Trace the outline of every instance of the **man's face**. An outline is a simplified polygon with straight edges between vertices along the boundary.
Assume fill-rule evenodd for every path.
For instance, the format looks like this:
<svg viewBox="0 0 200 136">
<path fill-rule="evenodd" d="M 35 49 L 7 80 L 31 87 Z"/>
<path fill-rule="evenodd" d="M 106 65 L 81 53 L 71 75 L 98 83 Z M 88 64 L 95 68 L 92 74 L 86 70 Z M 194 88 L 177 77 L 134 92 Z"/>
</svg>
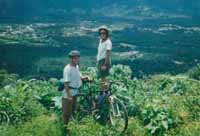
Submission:
<svg viewBox="0 0 200 136">
<path fill-rule="evenodd" d="M 71 58 L 72 63 L 76 65 L 79 63 L 79 58 L 81 57 L 77 56 L 75 56 Z"/>
<path fill-rule="evenodd" d="M 107 36 L 107 34 L 105 30 L 101 30 L 99 33 L 100 37 L 102 40 L 106 40 Z"/>
</svg>

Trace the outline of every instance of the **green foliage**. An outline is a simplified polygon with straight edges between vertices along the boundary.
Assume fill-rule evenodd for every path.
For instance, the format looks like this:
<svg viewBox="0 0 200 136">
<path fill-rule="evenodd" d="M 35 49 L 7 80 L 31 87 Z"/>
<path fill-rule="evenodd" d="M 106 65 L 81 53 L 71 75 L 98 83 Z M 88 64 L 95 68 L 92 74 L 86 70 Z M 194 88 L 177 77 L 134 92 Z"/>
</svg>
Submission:
<svg viewBox="0 0 200 136">
<path fill-rule="evenodd" d="M 108 126 L 110 125 L 102 125 L 94 121 L 92 118 L 88 117 L 89 118 L 85 118 L 81 123 L 80 121 L 78 125 L 77 122 L 70 122 L 69 127 L 71 131 L 70 130 L 70 135 L 75 136 L 120 136 L 120 134 L 116 133 L 113 129 Z"/>
<path fill-rule="evenodd" d="M 186 103 L 184 103 L 186 106 L 188 110 L 189 112 L 190 110 L 190 116 L 191 120 L 195 120 L 194 121 L 196 120 L 200 120 L 200 96 L 187 96 L 189 97 L 185 97 L 185 101 L 184 102 Z"/>
<path fill-rule="evenodd" d="M 55 108 L 55 97 L 60 95 L 59 92 L 56 92 L 56 88 L 51 83 L 47 81 L 42 81 L 33 79 L 28 81 L 18 80 L 17 81 L 3 87 L 0 92 L 1 99 L 0 100 L 0 112 L 6 113 L 6 115 L 8 115 L 9 120 L 9 124 L 14 124 L 12 125 L 21 124 L 24 122 L 28 121 L 32 118 L 42 114 L 42 113 L 46 112 L 46 109 Z"/>
<path fill-rule="evenodd" d="M 196 66 L 189 71 L 189 77 L 197 80 L 200 80 L 200 64 L 196 64 L 198 65 Z"/>
<path fill-rule="evenodd" d="M 129 66 L 121 65 L 115 65 L 111 68 L 110 73 L 109 80 L 116 81 L 114 80 L 118 80 L 121 82 L 117 83 L 119 82 L 113 84 L 112 89 L 116 96 L 117 95 L 122 101 L 123 99 L 123 103 L 125 104 L 129 115 L 136 115 L 139 109 L 138 110 L 138 106 L 133 98 L 134 94 L 133 90 L 138 89 L 138 87 L 139 84 L 137 79 L 132 80 L 131 78 L 132 72 Z M 137 83 L 138 85 L 136 85 Z"/>
<path fill-rule="evenodd" d="M 52 136 L 62 136 L 62 127 L 60 123 L 60 120 L 54 115 L 41 115 L 36 117 L 35 117 L 29 122 L 27 122 L 21 125 L 17 126 L 10 126 L 8 127 L 4 126 L 0 126 L 0 132 L 1 136 L 28 136 L 32 135 L 39 136 L 47 136 L 45 135 Z"/>
<path fill-rule="evenodd" d="M 28 82 L 27 84 L 28 86 L 28 90 L 32 92 L 33 95 L 37 101 L 39 101 L 44 107 L 48 109 L 53 108 L 55 108 L 55 104 L 56 100 L 57 97 L 61 96 L 61 93 L 57 91 L 56 84 L 57 80 L 51 79 L 49 81 L 33 80 L 32 82 Z"/>
<path fill-rule="evenodd" d="M 149 131 L 152 135 L 164 135 L 164 132 L 169 129 L 176 126 L 176 121 L 173 117 L 168 111 L 163 108 L 156 105 L 148 104 L 150 105 L 146 105 L 142 111 L 142 116 L 144 123 L 144 124 Z"/>
<path fill-rule="evenodd" d="M 111 76 L 115 77 L 116 78 L 121 80 L 125 78 L 126 78 L 126 79 L 131 77 L 132 73 L 132 72 L 129 66 L 119 64 L 117 65 L 113 65 L 110 71 Z"/>
<path fill-rule="evenodd" d="M 93 67 L 89 67 L 84 71 L 81 73 L 84 75 L 86 75 L 90 77 L 93 81 L 93 83 L 92 84 L 88 84 L 87 83 L 85 84 L 84 82 L 81 88 L 81 92 L 88 93 L 89 91 L 93 92 L 98 91 L 100 91 L 100 87 L 99 83 L 100 83 L 97 77 L 97 69 Z"/>
<path fill-rule="evenodd" d="M 2 87 L 8 84 L 12 83 L 16 81 L 18 77 L 16 74 L 8 74 L 6 70 L 1 70 L 0 68 L 0 87 Z"/>
<path fill-rule="evenodd" d="M 16 125 L 17 124 L 22 123 L 29 120 L 33 117 L 35 117 L 41 114 L 44 110 L 40 104 L 35 100 L 32 94 L 33 93 L 26 90 L 26 85 L 23 84 L 23 83 L 19 83 L 15 86 L 8 85 L 1 89 L 0 92 L 1 99 L 0 100 L 0 110 L 1 112 L 5 112 L 8 115 L 10 122 L 8 123 Z"/>
<path fill-rule="evenodd" d="M 132 72 L 129 66 L 121 65 L 117 64 L 119 65 L 113 65 L 111 69 L 110 70 L 110 79 L 117 80 L 121 80 L 125 83 L 129 83 L 127 82 L 130 81 L 132 74 Z"/>
<path fill-rule="evenodd" d="M 181 128 L 180 128 L 178 136 L 199 136 L 200 134 L 200 129 L 199 125 L 200 127 L 200 122 L 199 121 L 197 122 L 190 122 L 181 126 Z"/>
<path fill-rule="evenodd" d="M 131 79 L 132 72 L 128 66 L 119 65 L 115 65 L 111 68 L 109 80 L 121 80 L 121 82 L 112 84 L 112 89 L 114 94 L 123 101 L 129 114 L 129 123 L 128 130 L 123 135 L 131 136 L 135 135 L 144 136 L 148 135 L 163 136 L 195 136 L 200 134 L 199 126 L 200 122 L 200 85 L 198 81 L 190 79 L 189 77 L 177 75 L 178 76 L 164 75 L 156 75 L 142 79 Z M 0 112 L 6 113 L 10 119 L 9 127 L 0 125 L 0 131 L 7 136 L 11 134 L 22 135 L 47 135 L 52 136 L 56 135 L 61 136 L 62 130 L 61 131 L 62 126 L 61 121 L 57 118 L 60 118 L 60 101 L 61 93 L 56 91 L 56 85 L 57 79 L 50 79 L 49 81 L 33 80 L 16 80 L 16 78 L 12 78 L 7 82 L 3 82 L 0 91 Z M 103 125 L 93 119 L 89 115 L 79 122 L 75 121 L 71 121 L 69 127 L 71 135 L 78 136 L 89 136 L 98 135 L 96 136 L 118 135 L 115 131 L 106 124 Z M 81 91 L 86 92 L 99 90 L 99 86 L 95 68 L 89 68 L 83 72 L 83 75 L 89 75 L 93 78 L 95 82 L 89 85 L 83 85 Z M 3 71 L 0 77 L 5 81 L 7 77 L 13 77 Z"/>
<path fill-rule="evenodd" d="M 180 94 L 178 95 L 183 95 L 186 90 L 186 86 L 183 81 L 178 80 L 176 81 L 175 82 L 171 88 L 171 90 L 169 90 L 173 93 Z"/>
</svg>

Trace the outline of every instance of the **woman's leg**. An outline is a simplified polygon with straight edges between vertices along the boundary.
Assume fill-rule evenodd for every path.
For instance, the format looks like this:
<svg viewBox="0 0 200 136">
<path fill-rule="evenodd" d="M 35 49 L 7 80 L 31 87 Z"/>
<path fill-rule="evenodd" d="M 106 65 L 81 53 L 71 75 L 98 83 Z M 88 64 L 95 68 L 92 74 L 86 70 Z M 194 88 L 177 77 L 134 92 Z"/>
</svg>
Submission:
<svg viewBox="0 0 200 136">
<path fill-rule="evenodd" d="M 107 86 L 108 88 L 107 81 L 106 77 L 101 77 L 101 91 L 106 91 L 108 89 Z"/>
</svg>

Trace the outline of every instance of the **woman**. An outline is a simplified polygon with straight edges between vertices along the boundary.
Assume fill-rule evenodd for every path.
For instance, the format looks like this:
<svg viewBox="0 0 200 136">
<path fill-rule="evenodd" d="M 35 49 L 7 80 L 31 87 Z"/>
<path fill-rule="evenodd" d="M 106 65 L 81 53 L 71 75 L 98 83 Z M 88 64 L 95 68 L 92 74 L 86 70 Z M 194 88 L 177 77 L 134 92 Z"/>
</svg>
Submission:
<svg viewBox="0 0 200 136">
<path fill-rule="evenodd" d="M 112 48 L 112 43 L 109 37 L 109 30 L 105 27 L 101 27 L 98 32 L 99 32 L 100 39 L 98 49 L 97 60 L 98 76 L 101 80 L 101 91 L 105 91 L 107 90 L 106 81 L 107 81 L 106 78 L 109 74 L 109 71 L 111 63 L 110 53 Z"/>
</svg>

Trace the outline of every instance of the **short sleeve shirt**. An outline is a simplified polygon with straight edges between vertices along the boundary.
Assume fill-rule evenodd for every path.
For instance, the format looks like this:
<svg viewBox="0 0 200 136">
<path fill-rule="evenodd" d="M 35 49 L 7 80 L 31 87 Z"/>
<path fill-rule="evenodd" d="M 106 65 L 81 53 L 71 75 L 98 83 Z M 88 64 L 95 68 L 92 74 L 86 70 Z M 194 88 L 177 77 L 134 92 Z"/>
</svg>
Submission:
<svg viewBox="0 0 200 136">
<path fill-rule="evenodd" d="M 67 65 L 66 65 L 63 71 L 63 76 L 64 82 L 69 82 L 69 86 L 73 88 L 78 88 L 80 87 L 82 83 L 81 78 L 81 72 L 79 70 L 78 64 L 76 67 L 72 66 L 69 64 Z M 70 89 L 72 96 L 76 95 L 78 93 L 78 89 Z M 66 98 L 67 98 L 67 94 L 65 88 L 63 92 L 63 97 Z"/>
<path fill-rule="evenodd" d="M 100 40 L 98 48 L 97 59 L 97 61 L 99 61 L 105 58 L 106 58 L 106 52 L 107 50 L 111 50 L 112 48 L 112 43 L 110 39 L 108 38 L 107 40 L 103 42 Z"/>
</svg>

